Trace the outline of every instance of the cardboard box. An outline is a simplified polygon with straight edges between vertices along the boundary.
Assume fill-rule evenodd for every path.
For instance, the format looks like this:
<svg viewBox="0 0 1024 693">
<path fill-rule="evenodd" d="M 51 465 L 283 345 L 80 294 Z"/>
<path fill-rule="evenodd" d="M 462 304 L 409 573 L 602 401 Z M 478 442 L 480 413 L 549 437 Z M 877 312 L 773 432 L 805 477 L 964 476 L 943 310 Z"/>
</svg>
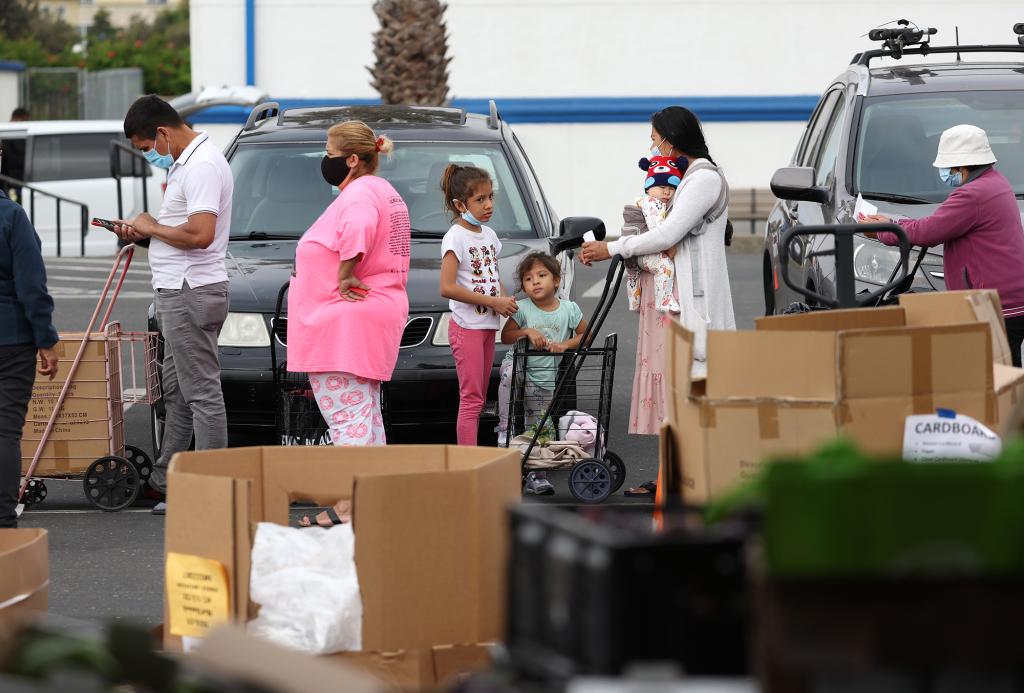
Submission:
<svg viewBox="0 0 1024 693">
<path fill-rule="evenodd" d="M 0 629 L 6 630 L 15 628 L 34 615 L 47 610 L 49 581 L 48 566 L 48 537 L 46 529 L 37 528 L 0 529 Z"/>
<path fill-rule="evenodd" d="M 44 447 L 35 476 L 60 476 L 82 472 L 96 459 L 110 454 L 112 436 L 119 447 L 123 439 L 123 409 L 119 401 L 110 402 L 110 392 L 119 398 L 121 391 L 119 364 L 120 343 L 116 338 L 120 328 L 114 325 L 108 334 L 97 332 L 91 334 L 59 415 Z M 83 337 L 83 332 L 62 335 L 56 349 L 61 359 L 57 376 L 52 380 L 37 374 L 22 436 L 22 471 L 26 471 L 38 447 Z"/>
<path fill-rule="evenodd" d="M 679 324 L 672 324 L 667 356 L 668 424 L 663 434 L 673 438 L 675 477 L 689 500 L 701 503 L 733 484 L 754 475 L 765 461 L 780 455 L 806 454 L 832 438 L 846 437 L 871 454 L 901 454 L 905 416 L 947 408 L 972 417 L 997 430 L 1024 389 L 1024 370 L 993 363 L 993 341 L 1006 336 L 984 311 L 975 312 L 974 305 L 999 307 L 993 292 L 954 292 L 902 297 L 900 307 L 827 311 L 758 319 L 756 331 L 711 332 L 708 336 L 708 374 L 706 380 L 693 382 L 690 376 L 693 336 Z M 663 459 L 670 458 L 663 443 Z"/>
<path fill-rule="evenodd" d="M 340 655 L 354 661 L 387 662 L 392 671 L 402 670 L 401 677 L 435 681 L 437 674 L 437 646 L 486 643 L 503 636 L 504 568 L 507 541 L 506 506 L 521 499 L 520 455 L 502 449 L 447 446 L 389 446 L 368 448 L 305 447 L 249 448 L 183 453 L 174 457 L 169 474 L 165 550 L 217 560 L 225 567 L 230 591 L 231 618 L 239 623 L 255 617 L 258 607 L 249 601 L 249 563 L 255 524 L 264 520 L 287 525 L 290 501 L 309 500 L 324 506 L 344 498 L 353 498 L 356 561 L 363 601 L 363 652 Z M 180 638 L 168 632 L 164 640 L 169 649 L 181 649 Z M 165 622 L 170 622 L 165 601 Z"/>
</svg>

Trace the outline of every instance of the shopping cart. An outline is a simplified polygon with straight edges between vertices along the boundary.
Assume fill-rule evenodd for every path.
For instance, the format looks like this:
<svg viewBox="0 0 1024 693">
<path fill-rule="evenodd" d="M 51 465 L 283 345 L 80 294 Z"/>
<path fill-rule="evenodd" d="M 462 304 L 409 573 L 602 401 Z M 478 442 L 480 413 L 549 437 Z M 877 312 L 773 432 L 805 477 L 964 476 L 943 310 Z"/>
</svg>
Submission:
<svg viewBox="0 0 1024 693">
<path fill-rule="evenodd" d="M 523 452 L 522 468 L 524 481 L 529 473 L 540 471 L 568 471 L 570 493 L 583 503 L 601 503 L 624 484 L 626 472 L 624 461 L 607 448 L 617 340 L 616 334 L 607 335 L 601 347 L 592 345 L 617 295 L 624 271 L 623 258 L 616 256 L 611 259 L 602 292 L 577 349 L 558 354 L 530 349 L 527 339 L 520 339 L 513 348 L 508 403 L 508 423 L 505 437 L 498 440 L 502 445 L 517 448 Z M 599 219 L 578 217 L 564 220 L 558 238 L 551 241 L 552 255 L 577 247 L 587 240 L 604 240 L 605 226 Z M 546 382 L 530 375 L 542 369 L 534 366 L 539 358 L 553 358 L 556 365 L 555 382 Z"/>
<path fill-rule="evenodd" d="M 278 293 L 274 316 L 271 323 L 271 353 L 272 375 L 276 400 L 275 413 L 278 440 L 280 445 L 290 446 L 303 445 L 332 445 L 330 433 L 316 401 L 306 373 L 289 372 L 287 368 L 287 317 L 285 300 L 290 284 L 290 279 L 282 285 Z M 386 432 L 390 431 L 390 421 L 386 383 L 381 384 L 381 408 Z"/>
<path fill-rule="evenodd" d="M 79 344 L 73 361 L 59 377 L 63 382 L 49 384 L 40 378 L 37 382 L 23 437 L 26 444 L 37 443 L 31 460 L 23 457 L 24 476 L 19 493 L 19 514 L 24 508 L 43 501 L 48 493 L 44 479 L 82 479 L 86 498 L 100 510 L 118 511 L 134 503 L 153 468 L 153 462 L 143 449 L 126 444 L 124 414 L 125 404 L 145 403 L 151 406 L 161 398 L 157 368 L 157 333 L 123 331 L 119 323 L 109 321 L 135 251 L 133 244 L 120 250 Z M 92 332 L 97 324 L 105 325 L 102 332 Z M 47 418 L 35 418 L 43 411 L 49 411 Z"/>
</svg>

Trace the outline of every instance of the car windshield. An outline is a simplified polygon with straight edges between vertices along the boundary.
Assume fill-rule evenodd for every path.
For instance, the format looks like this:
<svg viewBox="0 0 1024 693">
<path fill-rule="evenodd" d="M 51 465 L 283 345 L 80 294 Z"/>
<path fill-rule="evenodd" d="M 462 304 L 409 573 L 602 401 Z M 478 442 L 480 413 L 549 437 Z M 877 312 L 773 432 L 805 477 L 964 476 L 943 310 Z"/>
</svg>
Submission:
<svg viewBox="0 0 1024 693">
<path fill-rule="evenodd" d="M 327 184 L 321 176 L 320 161 L 325 153 L 324 143 L 303 142 L 290 144 L 252 144 L 239 146 L 230 161 L 234 182 L 231 235 L 235 238 L 245 238 L 255 234 L 299 238 L 337 196 L 338 189 Z M 440 236 L 452 226 L 440 189 L 441 176 L 445 167 L 452 162 L 477 166 L 489 172 L 494 182 L 494 214 L 489 224 L 501 238 L 533 238 L 537 236 L 503 149 L 497 144 L 473 142 L 400 142 L 390 157 L 382 156 L 379 174 L 393 185 L 408 205 L 413 234 Z"/>
<path fill-rule="evenodd" d="M 1024 109 L 1024 90 L 1010 91 L 979 91 L 912 94 L 866 98 L 856 146 L 855 175 L 857 191 L 869 197 L 868 192 L 902 196 L 932 203 L 944 201 L 952 190 L 942 183 L 932 163 L 936 156 L 939 139 L 942 131 L 959 124 L 972 124 L 985 130 L 998 163 L 995 167 L 1007 177 L 1019 197 L 1024 195 L 1024 120 L 1020 117 Z"/>
</svg>

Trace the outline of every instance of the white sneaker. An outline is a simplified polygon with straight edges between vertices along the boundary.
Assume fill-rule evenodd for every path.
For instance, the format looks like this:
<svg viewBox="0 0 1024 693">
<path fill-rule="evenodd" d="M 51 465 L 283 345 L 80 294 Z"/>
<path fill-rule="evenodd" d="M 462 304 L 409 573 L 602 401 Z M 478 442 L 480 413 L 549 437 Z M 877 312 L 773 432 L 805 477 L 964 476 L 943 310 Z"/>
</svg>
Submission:
<svg viewBox="0 0 1024 693">
<path fill-rule="evenodd" d="M 546 478 L 538 478 L 535 473 L 531 472 L 528 475 L 523 488 L 523 493 L 527 495 L 552 495 L 556 492 L 553 486 Z"/>
</svg>

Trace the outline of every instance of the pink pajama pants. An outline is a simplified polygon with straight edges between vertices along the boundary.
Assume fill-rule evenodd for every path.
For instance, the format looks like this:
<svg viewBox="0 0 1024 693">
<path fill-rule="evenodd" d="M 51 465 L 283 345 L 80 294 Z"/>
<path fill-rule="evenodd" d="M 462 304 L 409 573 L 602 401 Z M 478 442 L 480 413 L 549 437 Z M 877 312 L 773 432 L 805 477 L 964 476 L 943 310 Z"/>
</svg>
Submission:
<svg viewBox="0 0 1024 693">
<path fill-rule="evenodd" d="M 308 373 L 312 390 L 322 414 L 329 428 L 333 444 L 337 446 L 365 446 L 386 445 L 386 439 L 381 410 L 380 382 L 341 372 Z"/>
<path fill-rule="evenodd" d="M 477 446 L 479 421 L 486 399 L 493 362 L 495 347 L 495 330 L 464 329 L 451 320 L 448 326 L 448 334 L 456 366 L 456 370 L 459 383 L 460 400 L 457 422 L 457 441 L 459 445 Z"/>
</svg>

